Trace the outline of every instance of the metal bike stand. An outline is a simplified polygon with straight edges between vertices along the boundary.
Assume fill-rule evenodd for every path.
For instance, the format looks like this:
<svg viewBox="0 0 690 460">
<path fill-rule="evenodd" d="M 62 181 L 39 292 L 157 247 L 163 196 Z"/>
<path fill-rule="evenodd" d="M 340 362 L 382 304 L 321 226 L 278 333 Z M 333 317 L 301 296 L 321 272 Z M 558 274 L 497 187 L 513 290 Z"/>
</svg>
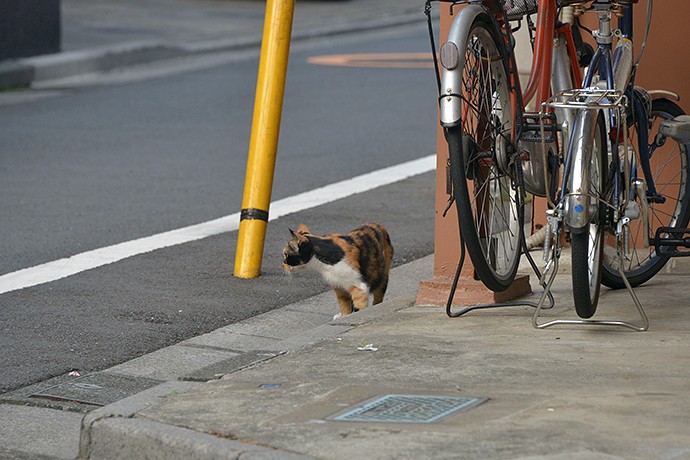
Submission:
<svg viewBox="0 0 690 460">
<path fill-rule="evenodd" d="M 538 319 L 547 295 L 550 291 L 558 271 L 561 248 L 557 242 L 551 250 L 553 254 L 548 261 L 544 271 L 544 277 L 549 276 L 532 318 L 532 323 L 535 328 L 541 329 L 557 325 L 565 325 L 569 324 L 603 326 L 615 326 L 628 328 L 637 331 L 646 331 L 650 324 L 641 304 L 623 270 L 623 255 L 625 251 L 620 241 L 617 245 L 618 271 L 628 291 L 634 302 L 642 321 L 641 325 L 631 323 L 623 321 L 609 320 L 569 319 L 556 319 L 539 324 Z M 625 95 L 619 91 L 611 90 L 590 89 L 586 90 L 576 89 L 563 92 L 554 96 L 548 101 L 543 104 L 543 112 L 546 107 L 566 109 L 574 109 L 593 108 L 618 110 L 620 118 L 625 125 L 625 112 L 620 108 L 624 106 Z M 624 141 L 627 145 L 627 135 Z M 617 231 L 622 234 L 621 228 Z M 539 281 L 544 285 L 543 279 Z M 624 221 L 622 225 L 628 225 Z"/>
<path fill-rule="evenodd" d="M 462 267 L 464 263 L 465 251 L 464 240 L 460 234 L 461 255 L 446 306 L 446 315 L 453 318 L 462 316 L 474 310 L 511 307 L 529 307 L 543 309 L 552 309 L 555 303 L 553 296 L 550 291 L 546 292 L 546 287 L 543 283 L 543 276 L 539 271 L 533 259 L 527 250 L 524 234 L 523 233 L 521 243 L 522 247 L 529 262 L 540 283 L 545 289 L 540 298 L 539 303 L 535 303 L 530 301 L 520 301 L 496 303 L 484 304 L 480 304 L 466 307 L 456 312 L 452 312 L 452 300 L 454 296 Z M 545 298 L 549 297 L 549 304 L 544 306 Z"/>
<path fill-rule="evenodd" d="M 595 320 L 575 319 L 571 320 L 563 319 L 556 319 L 541 324 L 537 321 L 544 304 L 547 292 L 550 294 L 551 287 L 558 271 L 558 263 L 560 254 L 557 254 L 548 262 L 544 272 L 544 277 L 550 269 L 552 270 L 541 297 L 533 314 L 532 323 L 535 328 L 542 329 L 556 325 L 565 325 L 570 324 L 602 326 L 616 326 L 628 328 L 640 332 L 648 330 L 649 324 L 649 320 L 625 274 L 623 268 L 623 257 L 619 247 L 618 255 L 619 261 L 619 272 L 629 293 L 633 300 L 639 314 L 642 319 L 642 325 L 638 325 L 623 321 L 609 320 Z M 556 251 L 560 253 L 560 247 Z"/>
</svg>

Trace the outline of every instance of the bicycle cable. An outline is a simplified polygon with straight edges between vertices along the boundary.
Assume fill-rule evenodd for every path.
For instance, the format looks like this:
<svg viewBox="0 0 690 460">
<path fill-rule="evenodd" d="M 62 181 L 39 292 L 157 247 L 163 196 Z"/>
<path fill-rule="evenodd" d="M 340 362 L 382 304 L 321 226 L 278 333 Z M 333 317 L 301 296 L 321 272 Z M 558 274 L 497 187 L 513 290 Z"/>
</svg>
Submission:
<svg viewBox="0 0 690 460">
<path fill-rule="evenodd" d="M 425 5 L 424 12 L 427 17 L 427 22 L 432 54 L 438 92 L 440 99 L 441 93 L 441 87 L 440 68 L 439 70 L 434 34 L 431 16 L 431 0 L 426 0 Z"/>
<path fill-rule="evenodd" d="M 636 61 L 634 65 L 635 69 L 638 66 L 643 54 L 647 44 L 648 36 L 651 27 L 651 23 L 653 7 L 653 0 L 648 0 L 647 7 L 647 13 L 645 33 L 643 40 L 640 46 L 639 54 Z"/>
</svg>

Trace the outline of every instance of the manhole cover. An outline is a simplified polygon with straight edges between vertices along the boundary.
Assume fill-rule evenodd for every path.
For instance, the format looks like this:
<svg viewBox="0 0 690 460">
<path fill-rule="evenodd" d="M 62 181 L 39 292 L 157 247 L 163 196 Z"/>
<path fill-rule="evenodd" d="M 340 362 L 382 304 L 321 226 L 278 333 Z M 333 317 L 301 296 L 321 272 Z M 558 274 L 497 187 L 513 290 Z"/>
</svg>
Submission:
<svg viewBox="0 0 690 460">
<path fill-rule="evenodd" d="M 61 401 L 71 401 L 99 406 L 104 406 L 138 393 L 161 383 L 159 380 L 113 374 L 99 373 L 93 373 L 44 389 L 39 392 L 31 394 L 31 398 L 42 398 Z"/>
<path fill-rule="evenodd" d="M 485 402 L 489 398 L 480 398 L 445 396 L 417 395 L 402 395 L 391 394 L 378 397 L 345 412 L 329 417 L 329 420 L 342 421 L 368 422 L 407 423 L 431 423 L 458 411 L 465 410 Z"/>
</svg>

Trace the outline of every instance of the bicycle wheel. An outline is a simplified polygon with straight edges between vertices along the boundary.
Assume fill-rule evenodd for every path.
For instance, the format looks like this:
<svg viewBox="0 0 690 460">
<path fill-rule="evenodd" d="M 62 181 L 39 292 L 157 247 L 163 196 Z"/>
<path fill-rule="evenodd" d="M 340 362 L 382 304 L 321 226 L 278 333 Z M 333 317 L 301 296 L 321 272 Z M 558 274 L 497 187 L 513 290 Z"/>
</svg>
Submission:
<svg viewBox="0 0 690 460">
<path fill-rule="evenodd" d="M 574 302 L 577 314 L 582 318 L 589 318 L 594 315 L 598 302 L 601 278 L 601 262 L 604 244 L 606 207 L 606 184 L 608 159 L 604 118 L 600 112 L 594 130 L 592 155 L 589 170 L 589 207 L 597 209 L 589 223 L 582 228 L 571 231 L 572 285 Z M 578 126 L 584 122 L 584 116 L 579 116 L 574 123 L 573 136 L 581 135 L 585 131 Z M 576 173 L 574 164 L 572 174 Z"/>
<path fill-rule="evenodd" d="M 657 192 L 665 198 L 665 203 L 649 202 L 649 227 L 652 235 L 658 227 L 687 228 L 690 217 L 690 145 L 681 144 L 668 137 L 664 145 L 656 148 L 650 155 L 651 168 Z M 657 254 L 653 246 L 644 248 L 643 241 L 645 229 L 642 217 L 630 222 L 630 252 L 624 255 L 624 272 L 632 287 L 640 285 L 647 281 L 660 271 L 667 262 L 670 257 Z M 620 289 L 626 287 L 618 271 L 619 265 L 615 237 L 607 237 L 604 255 L 602 282 L 605 286 L 616 289 Z M 649 143 L 654 143 L 661 121 L 684 114 L 683 110 L 675 103 L 665 98 L 652 101 L 651 112 L 652 125 L 649 134 Z M 630 144 L 637 146 L 636 124 L 631 134 Z M 637 152 L 638 157 L 642 152 Z"/>
<path fill-rule="evenodd" d="M 517 194 L 512 182 L 508 157 L 512 120 L 510 101 L 510 90 L 501 51 L 503 45 L 489 19 L 479 16 L 471 26 L 465 51 L 465 64 L 462 69 L 463 113 L 461 125 L 445 130 L 449 147 L 451 175 L 460 228 L 477 277 L 492 291 L 504 291 L 515 279 L 520 253 L 520 240 L 523 229 L 519 218 Z"/>
</svg>

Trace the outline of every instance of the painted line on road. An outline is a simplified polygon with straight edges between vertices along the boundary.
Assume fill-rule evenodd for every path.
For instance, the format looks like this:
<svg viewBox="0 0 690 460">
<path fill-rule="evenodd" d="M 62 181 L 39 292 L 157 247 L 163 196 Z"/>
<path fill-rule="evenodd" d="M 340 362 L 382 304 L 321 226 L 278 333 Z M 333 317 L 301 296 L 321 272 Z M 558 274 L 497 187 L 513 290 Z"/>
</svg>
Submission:
<svg viewBox="0 0 690 460">
<path fill-rule="evenodd" d="M 131 257 L 160 249 L 190 242 L 223 233 L 238 230 L 240 217 L 240 212 L 198 224 L 81 253 L 65 258 L 20 270 L 0 276 L 0 294 L 18 290 L 54 281 L 85 271 L 113 263 Z M 425 157 L 378 170 L 272 202 L 270 206 L 270 221 L 289 214 L 308 209 L 403 180 L 435 169 L 436 159 L 434 154 Z"/>
</svg>

